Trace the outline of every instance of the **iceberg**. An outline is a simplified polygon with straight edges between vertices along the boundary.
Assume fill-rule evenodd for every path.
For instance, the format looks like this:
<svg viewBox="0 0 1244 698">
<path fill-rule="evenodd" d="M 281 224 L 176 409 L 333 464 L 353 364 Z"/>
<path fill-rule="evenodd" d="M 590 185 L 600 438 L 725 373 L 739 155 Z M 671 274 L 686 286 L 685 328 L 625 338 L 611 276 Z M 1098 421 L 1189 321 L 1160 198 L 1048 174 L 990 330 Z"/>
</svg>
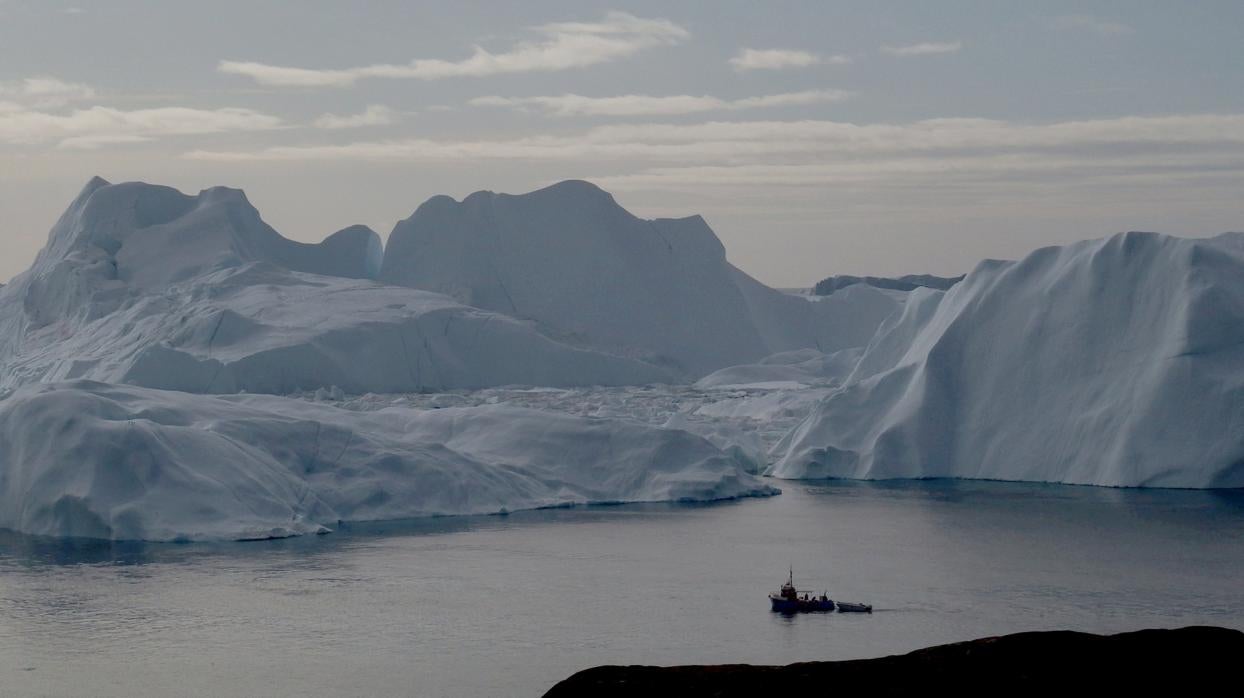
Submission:
<svg viewBox="0 0 1244 698">
<path fill-rule="evenodd" d="M 31 268 L 0 288 L 0 527 L 41 535 L 168 541 L 268 538 L 328 531 L 339 522 L 487 513 L 591 503 L 718 500 L 777 493 L 759 478 L 983 478 L 1119 486 L 1217 488 L 1244 484 L 1244 233 L 1194 241 L 1140 232 L 1036 251 L 1018 262 L 986 261 L 957 283 L 905 291 L 852 282 L 823 297 L 791 295 L 769 288 L 729 264 L 720 242 L 701 218 L 642 220 L 591 184 L 567 181 L 530 194 L 433 198 L 395 228 L 386 250 L 373 230 L 354 225 L 316 244 L 294 243 L 268 227 L 240 191 L 216 187 L 192 196 L 164 187 L 94 179 L 60 218 Z"/>
<path fill-rule="evenodd" d="M 89 182 L 52 229 L 47 246 L 37 258 L 35 268 L 50 269 L 75 263 L 113 266 L 113 280 L 136 288 L 159 289 L 208 271 L 263 261 L 294 271 L 350 278 L 373 278 L 378 274 L 384 252 L 379 235 L 365 226 L 352 226 L 333 234 L 317 245 L 288 240 L 265 223 L 241 190 L 215 186 L 191 197 L 170 187 L 134 182 L 113 185 L 96 176 Z"/>
<path fill-rule="evenodd" d="M 902 303 L 882 290 L 863 286 L 814 302 L 769 288 L 729 264 L 720 241 L 701 217 L 645 220 L 630 214 L 606 192 L 585 181 L 566 181 L 521 196 L 478 191 L 459 202 L 445 195 L 430 199 L 391 231 L 380 278 L 384 282 L 446 294 L 465 304 L 535 322 L 551 335 L 568 342 L 642 359 L 693 380 L 725 366 L 748 364 L 774 353 L 809 348 L 828 353 L 866 344 L 881 322 Z"/>
<path fill-rule="evenodd" d="M 1231 233 L 1203 240 L 1133 232 L 1061 247 L 1043 248 L 1016 262 L 985 261 L 949 290 L 918 289 L 882 326 L 843 385 L 828 395 L 775 447 L 772 474 L 782 478 L 979 478 L 1131 487 L 1244 488 L 1244 258 L 1244 234 Z"/>
<path fill-rule="evenodd" d="M 386 520 L 439 515 L 480 514 L 581 504 L 659 501 L 709 501 L 778 493 L 748 472 L 755 464 L 686 431 L 644 426 L 621 420 L 586 418 L 503 405 L 421 410 L 402 406 L 360 412 L 297 398 L 263 395 L 209 396 L 83 381 L 25 386 L 0 401 L 0 527 L 35 535 L 166 541 L 272 538 L 326 531 L 341 521 Z"/>
<path fill-rule="evenodd" d="M 0 290 L 0 390 L 35 382 L 83 379 L 203 393 L 263 392 L 280 394 L 336 386 L 353 393 L 461 389 L 507 384 L 568 385 L 624 385 L 670 380 L 671 372 L 640 360 L 569 345 L 543 334 L 530 322 L 463 305 L 442 294 L 375 283 L 382 256 L 378 235 L 360 226 L 347 228 L 315 246 L 286 240 L 265 224 L 239 190 L 215 188 L 190 197 L 169 188 L 136 183 L 112 185 L 95 178 L 53 228 L 47 245 L 31 268 Z"/>
<path fill-rule="evenodd" d="M 470 389 L 512 384 L 549 386 L 630 385 L 691 380 L 725 367 L 753 364 L 772 354 L 809 349 L 828 354 L 866 344 L 883 320 L 901 308 L 905 295 L 859 284 L 824 298 L 799 297 L 770 289 L 727 263 L 721 243 L 701 218 L 642 220 L 623 210 L 610 195 L 585 182 L 566 182 L 518 197 L 481 192 L 459 201 L 435 196 L 394 229 L 387 251 L 371 229 L 353 225 L 314 245 L 287 240 L 266 224 L 240 190 L 216 187 L 191 196 L 166 187 L 131 182 L 113 185 L 95 177 L 59 219 L 32 267 L 0 290 L 0 390 L 36 382 L 84 379 L 202 393 L 263 392 L 279 394 L 337 386 L 350 393 Z"/>
</svg>

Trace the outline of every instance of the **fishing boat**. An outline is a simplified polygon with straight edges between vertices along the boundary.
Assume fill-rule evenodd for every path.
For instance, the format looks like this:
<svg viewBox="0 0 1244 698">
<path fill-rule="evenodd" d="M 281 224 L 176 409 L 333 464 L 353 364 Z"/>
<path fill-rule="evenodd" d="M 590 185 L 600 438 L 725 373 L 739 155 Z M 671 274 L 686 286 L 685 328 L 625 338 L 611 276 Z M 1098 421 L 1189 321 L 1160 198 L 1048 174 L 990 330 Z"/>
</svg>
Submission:
<svg viewBox="0 0 1244 698">
<path fill-rule="evenodd" d="M 772 611 L 788 614 L 811 612 L 831 612 L 835 610 L 835 603 L 824 593 L 819 596 L 812 595 L 805 592 L 801 595 L 793 584 L 793 566 L 789 573 L 788 579 L 777 594 L 769 593 Z"/>
<path fill-rule="evenodd" d="M 842 602 L 837 603 L 837 610 L 844 613 L 848 612 L 863 613 L 872 613 L 872 606 L 868 604 Z"/>
</svg>

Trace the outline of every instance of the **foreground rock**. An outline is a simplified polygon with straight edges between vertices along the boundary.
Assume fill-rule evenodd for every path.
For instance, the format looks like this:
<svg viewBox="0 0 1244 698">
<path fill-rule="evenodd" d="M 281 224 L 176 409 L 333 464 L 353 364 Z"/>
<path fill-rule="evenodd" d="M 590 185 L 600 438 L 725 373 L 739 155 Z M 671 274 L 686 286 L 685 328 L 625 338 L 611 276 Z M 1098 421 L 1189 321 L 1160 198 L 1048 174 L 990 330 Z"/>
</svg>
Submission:
<svg viewBox="0 0 1244 698">
<path fill-rule="evenodd" d="M 1153 695 L 1163 692 L 1173 695 L 1231 694 L 1238 682 L 1237 665 L 1244 652 L 1244 632 L 1224 628 L 1192 627 L 1174 630 L 1149 630 L 1106 636 L 1067 631 L 1024 633 L 928 648 L 903 655 L 864 660 L 802 663 L 785 666 L 728 665 L 659 667 L 643 666 L 604 666 L 582 671 L 550 689 L 545 698 L 663 696 L 731 698 L 776 695 L 797 697 L 836 695 L 1086 695 L 1094 691 L 1102 695 Z"/>
<path fill-rule="evenodd" d="M 1149 233 L 1127 233 L 1104 239 L 1038 250 L 1018 262 L 984 262 L 947 292 L 922 289 L 912 293 L 903 310 L 880 329 L 841 389 L 827 397 L 779 447 L 773 475 L 786 478 L 975 478 L 1116 486 L 1199 488 L 1244 488 L 1244 233 L 1205 239 L 1183 239 Z"/>
</svg>

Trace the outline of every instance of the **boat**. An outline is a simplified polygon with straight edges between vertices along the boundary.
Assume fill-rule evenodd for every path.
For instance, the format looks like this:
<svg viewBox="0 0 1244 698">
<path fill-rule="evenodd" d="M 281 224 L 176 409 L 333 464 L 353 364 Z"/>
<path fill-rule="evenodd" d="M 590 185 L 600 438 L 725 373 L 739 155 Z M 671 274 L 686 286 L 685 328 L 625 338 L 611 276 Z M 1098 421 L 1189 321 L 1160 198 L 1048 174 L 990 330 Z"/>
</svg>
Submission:
<svg viewBox="0 0 1244 698">
<path fill-rule="evenodd" d="M 835 610 L 835 603 L 827 597 L 827 593 L 817 596 L 806 593 L 800 594 L 793 583 L 793 566 L 789 573 L 788 579 L 777 594 L 769 593 L 772 611 L 787 614 L 811 612 L 831 612 Z"/>
<path fill-rule="evenodd" d="M 848 612 L 863 613 L 872 613 L 872 606 L 868 604 L 842 602 L 837 603 L 837 610 L 844 613 Z"/>
</svg>

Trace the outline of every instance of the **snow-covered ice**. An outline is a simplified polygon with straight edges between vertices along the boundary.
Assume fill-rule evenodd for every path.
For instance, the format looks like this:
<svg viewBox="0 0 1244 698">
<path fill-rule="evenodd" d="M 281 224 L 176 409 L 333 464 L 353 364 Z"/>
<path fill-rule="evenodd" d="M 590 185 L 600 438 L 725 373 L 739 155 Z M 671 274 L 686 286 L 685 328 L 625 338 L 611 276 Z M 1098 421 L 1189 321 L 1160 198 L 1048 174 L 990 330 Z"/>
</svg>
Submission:
<svg viewBox="0 0 1244 698">
<path fill-rule="evenodd" d="M 147 184 L 110 185 L 93 180 L 58 222 L 33 267 L 0 291 L 0 388 L 78 378 L 204 393 L 260 392 L 284 393 L 336 385 L 349 392 L 442 390 L 510 384 L 563 385 L 624 385 L 670 380 L 671 372 L 638 360 L 568 345 L 539 332 L 532 323 L 463 305 L 443 295 L 363 280 L 378 269 L 378 240 L 371 232 L 352 227 L 316 246 L 287 241 L 265 224 L 239 191 L 213 188 L 194 197 Z"/>
<path fill-rule="evenodd" d="M 985 262 L 949 291 L 921 288 L 909 293 L 856 284 L 815 299 L 770 290 L 728 263 L 720 242 L 701 218 L 639 220 L 594 186 L 571 181 L 518 197 L 480 192 L 460 202 L 437 196 L 396 227 L 387 251 L 373 231 L 355 225 L 314 246 L 287 240 L 266 225 L 240 192 L 217 187 L 191 197 L 168 188 L 93 180 L 58 222 L 31 269 L 0 288 L 0 526 L 35 534 L 164 540 L 272 537 L 323 531 L 341 521 L 484 513 L 581 503 L 721 499 L 774 493 L 756 474 L 790 478 L 960 477 L 1126 486 L 1242 487 L 1244 477 L 1244 234 L 1195 241 L 1137 233 L 1036 251 L 1020 262 Z"/>
<path fill-rule="evenodd" d="M 775 494 L 776 490 L 749 473 L 755 464 L 684 430 L 650 427 L 627 420 L 593 418 L 500 404 L 432 409 L 393 405 L 366 410 L 312 400 L 263 395 L 211 396 L 80 381 L 22 387 L 0 403 L 0 527 L 35 534 L 119 539 L 188 540 L 278 537 L 326 530 L 342 520 L 384 520 L 433 515 L 480 514 L 573 504 L 654 501 L 704 501 Z"/>
<path fill-rule="evenodd" d="M 892 294 L 864 285 L 814 303 L 767 287 L 728 263 L 721 242 L 701 217 L 647 220 L 631 215 L 608 194 L 588 182 L 568 181 L 520 196 L 478 191 L 459 202 L 443 195 L 429 200 L 392 230 L 381 275 L 382 281 L 445 293 L 466 304 L 535 321 L 559 338 L 665 365 L 693 379 L 727 366 L 750 363 L 777 352 L 813 348 L 826 352 L 867 344 L 878 325 L 900 305 Z"/>
<path fill-rule="evenodd" d="M 166 187 L 138 183 L 112 184 L 93 179 L 55 225 L 33 267 L 0 290 L 0 388 L 80 378 L 205 393 L 264 392 L 280 394 L 335 385 L 349 392 L 439 391 L 516 384 L 554 386 L 617 385 L 674 382 L 783 351 L 811 349 L 828 352 L 865 345 L 882 321 L 902 306 L 902 296 L 861 285 L 815 302 L 770 289 L 727 264 L 720 242 L 701 218 L 647 221 L 632 217 L 607 194 L 584 182 L 567 182 L 519 197 L 479 192 L 460 203 L 436 196 L 395 229 L 387 251 L 373 231 L 354 225 L 314 246 L 287 240 L 266 224 L 240 191 L 215 187 L 192 197 Z"/>
<path fill-rule="evenodd" d="M 773 474 L 787 478 L 881 478 L 956 477 L 1122 486 L 1228 488 L 1244 485 L 1244 234 L 1230 234 L 1208 239 L 1183 239 L 1148 233 L 1126 233 L 1103 239 L 1037 250 L 1019 262 L 984 262 L 949 291 L 916 290 L 899 314 L 885 323 L 842 388 L 828 395 L 780 445 Z"/>
</svg>

